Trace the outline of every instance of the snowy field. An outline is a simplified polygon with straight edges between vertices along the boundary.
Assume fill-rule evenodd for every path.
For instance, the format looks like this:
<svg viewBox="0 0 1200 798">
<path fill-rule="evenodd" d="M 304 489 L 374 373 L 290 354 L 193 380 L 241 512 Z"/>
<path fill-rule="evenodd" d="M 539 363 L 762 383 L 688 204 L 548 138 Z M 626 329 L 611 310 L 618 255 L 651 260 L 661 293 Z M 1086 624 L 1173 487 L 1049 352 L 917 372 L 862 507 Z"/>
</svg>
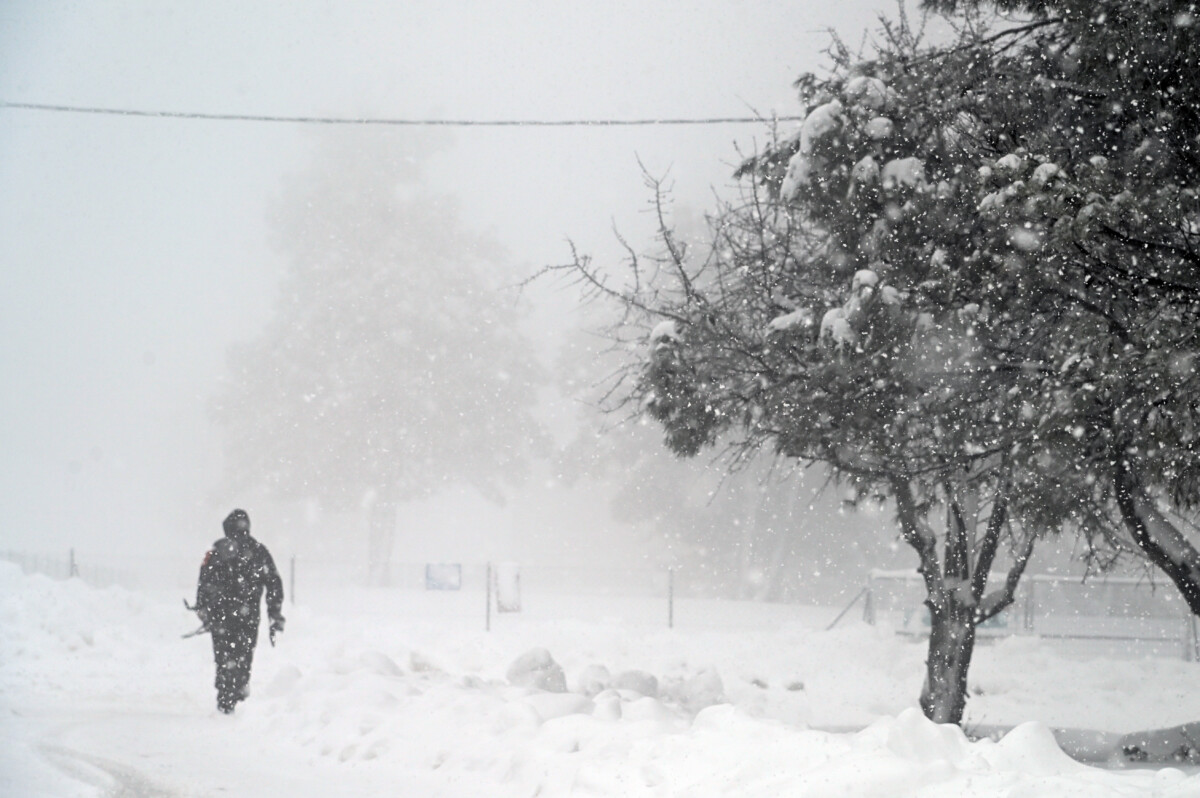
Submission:
<svg viewBox="0 0 1200 798">
<path fill-rule="evenodd" d="M 666 603 L 656 599 L 575 598 L 547 613 L 550 596 L 527 596 L 521 614 L 494 615 L 486 633 L 481 594 L 330 590 L 285 607 L 289 625 L 277 648 L 259 644 L 250 698 L 232 718 L 215 713 L 208 638 L 179 639 L 195 622 L 177 597 L 52 580 L 0 563 L 0 796 L 777 796 L 1200 796 L 1200 775 L 1193 770 L 1096 768 L 1070 760 L 1053 741 L 1052 727 L 1125 732 L 1200 720 L 1200 666 L 1175 657 L 1140 658 L 1119 649 L 1102 658 L 1084 659 L 1035 638 L 1011 638 L 979 647 L 973 666 L 967 728 L 1016 727 L 999 741 L 969 742 L 957 728 L 930 725 L 914 707 L 923 669 L 924 644 L 861 623 L 853 612 L 833 631 L 823 631 L 837 609 L 690 601 L 677 602 L 674 630 L 666 628 Z M 549 692 L 511 683 L 509 666 L 532 649 L 545 649 L 562 668 L 568 693 Z M 555 679 L 552 672 L 513 672 L 513 678 Z"/>
</svg>

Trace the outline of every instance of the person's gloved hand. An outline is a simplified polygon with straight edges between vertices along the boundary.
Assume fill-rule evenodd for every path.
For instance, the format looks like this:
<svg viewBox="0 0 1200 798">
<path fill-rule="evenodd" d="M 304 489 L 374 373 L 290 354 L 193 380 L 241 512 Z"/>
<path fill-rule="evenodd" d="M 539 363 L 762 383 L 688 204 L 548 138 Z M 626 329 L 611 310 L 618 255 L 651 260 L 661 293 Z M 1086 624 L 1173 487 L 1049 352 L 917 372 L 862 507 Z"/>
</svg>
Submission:
<svg viewBox="0 0 1200 798">
<path fill-rule="evenodd" d="M 271 616 L 271 631 L 270 629 L 271 646 L 275 646 L 275 635 L 279 632 L 283 631 L 283 616 Z"/>
</svg>

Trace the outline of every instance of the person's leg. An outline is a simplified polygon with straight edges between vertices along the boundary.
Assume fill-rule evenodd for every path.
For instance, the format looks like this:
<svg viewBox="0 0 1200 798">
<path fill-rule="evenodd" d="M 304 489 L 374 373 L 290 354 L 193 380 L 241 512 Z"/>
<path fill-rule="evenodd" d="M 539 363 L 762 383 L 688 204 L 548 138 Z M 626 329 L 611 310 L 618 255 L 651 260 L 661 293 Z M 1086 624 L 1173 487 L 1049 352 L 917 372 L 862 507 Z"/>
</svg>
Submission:
<svg viewBox="0 0 1200 798">
<path fill-rule="evenodd" d="M 234 635 L 229 634 L 229 630 L 224 626 L 213 627 L 211 634 L 216 672 L 215 677 L 215 686 L 217 694 L 217 706 L 220 711 L 227 714 L 232 712 L 236 702 L 233 679 L 234 654 L 236 646 L 233 642 Z"/>
<path fill-rule="evenodd" d="M 249 694 L 248 686 L 250 678 L 257 633 L 257 625 L 241 625 L 236 631 L 234 636 L 236 640 L 231 671 L 231 690 L 234 703 L 244 700 Z"/>
</svg>

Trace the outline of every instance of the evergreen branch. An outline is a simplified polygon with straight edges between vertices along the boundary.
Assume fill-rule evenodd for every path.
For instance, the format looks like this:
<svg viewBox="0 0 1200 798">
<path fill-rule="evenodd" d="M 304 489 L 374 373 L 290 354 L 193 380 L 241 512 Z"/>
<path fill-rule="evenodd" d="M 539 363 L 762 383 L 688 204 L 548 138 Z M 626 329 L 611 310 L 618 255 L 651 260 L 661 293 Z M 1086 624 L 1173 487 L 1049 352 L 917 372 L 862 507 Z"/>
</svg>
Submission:
<svg viewBox="0 0 1200 798">
<path fill-rule="evenodd" d="M 942 60 L 966 51 L 977 49 L 993 44 L 1007 37 L 1018 37 L 1039 29 L 1062 22 L 1062 18 L 1054 17 L 1040 20 L 1036 20 L 1014 28 L 1007 28 L 992 35 L 980 38 L 959 46 L 943 50 L 934 50 L 924 56 L 907 59 L 906 64 L 917 64 L 931 61 Z"/>
</svg>

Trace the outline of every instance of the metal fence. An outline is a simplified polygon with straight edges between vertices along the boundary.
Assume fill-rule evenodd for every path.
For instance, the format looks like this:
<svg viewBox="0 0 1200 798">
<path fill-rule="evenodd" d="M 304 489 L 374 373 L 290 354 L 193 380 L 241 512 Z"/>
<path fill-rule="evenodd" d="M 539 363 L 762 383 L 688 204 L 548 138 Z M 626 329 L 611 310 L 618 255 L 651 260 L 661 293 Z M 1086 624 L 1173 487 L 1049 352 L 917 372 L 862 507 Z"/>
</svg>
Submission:
<svg viewBox="0 0 1200 798">
<path fill-rule="evenodd" d="M 1088 644 L 1126 647 L 1129 651 L 1150 653 L 1179 652 L 1188 661 L 1200 661 L 1200 647 L 1196 619 L 1176 590 L 1144 578 L 1093 576 L 1088 578 L 1040 574 L 1024 576 L 1011 606 L 976 629 L 981 640 L 1022 634 L 1072 644 L 1081 649 Z M 892 626 L 901 634 L 920 635 L 929 634 L 929 610 L 924 606 L 925 588 L 921 575 L 912 571 L 872 571 L 869 578 L 863 617 L 868 623 Z M 994 575 L 988 583 L 1001 585 L 1004 575 Z"/>
<path fill-rule="evenodd" d="M 527 621 L 579 621 L 685 629 L 780 628 L 792 623 L 824 624 L 837 608 L 729 599 L 712 590 L 708 574 L 662 568 L 549 565 L 505 563 L 393 562 L 382 578 L 369 579 L 367 565 L 360 560 L 283 555 L 276 557 L 288 603 L 356 618 L 379 615 L 474 625 L 481 629 L 513 627 Z M 103 568 L 85 557 L 3 552 L 0 556 L 31 572 L 38 572 L 57 579 L 78 578 L 98 587 L 113 585 L 162 594 L 166 598 L 189 597 L 194 593 L 200 561 L 189 558 L 124 557 L 124 568 Z M 501 595 L 514 587 L 504 581 L 515 581 L 518 597 Z"/>
<path fill-rule="evenodd" d="M 115 568 L 77 559 L 74 548 L 61 555 L 41 554 L 17 551 L 0 551 L 0 559 L 17 565 L 26 573 L 38 573 L 54 579 L 78 578 L 95 587 L 106 587 L 117 585 L 128 587 L 136 586 L 137 579 L 133 572 L 125 569 Z"/>
<path fill-rule="evenodd" d="M 412 613 L 421 617 L 471 619 L 488 628 L 495 623 L 512 623 L 518 617 L 544 619 L 594 619 L 685 628 L 716 628 L 725 623 L 743 628 L 778 627 L 800 619 L 832 626 L 844 617 L 852 605 L 861 600 L 864 620 L 916 636 L 929 633 L 923 579 L 913 571 L 874 571 L 860 594 L 854 588 L 830 595 L 825 608 L 732 599 L 713 583 L 710 573 L 645 566 L 615 567 L 439 562 L 398 562 L 372 581 L 363 560 L 286 556 L 277 558 L 288 602 L 315 608 L 377 613 Z M 1196 621 L 1176 591 L 1143 578 L 1026 575 L 1012 606 L 977 629 L 980 640 L 1022 634 L 1057 641 L 1079 653 L 1110 653 L 1118 645 L 1134 653 L 1182 656 L 1200 662 L 1200 641 Z M 0 559 L 15 563 L 28 573 L 40 573 L 55 579 L 78 578 L 93 586 L 194 593 L 199 561 L 191 558 L 125 557 L 117 568 L 80 555 L 73 548 L 57 556 L 17 551 L 0 551 Z M 516 574 L 517 600 L 501 595 L 502 588 L 511 592 L 515 585 L 497 581 L 502 573 Z M 520 608 L 520 612 L 503 613 L 501 604 Z"/>
</svg>

